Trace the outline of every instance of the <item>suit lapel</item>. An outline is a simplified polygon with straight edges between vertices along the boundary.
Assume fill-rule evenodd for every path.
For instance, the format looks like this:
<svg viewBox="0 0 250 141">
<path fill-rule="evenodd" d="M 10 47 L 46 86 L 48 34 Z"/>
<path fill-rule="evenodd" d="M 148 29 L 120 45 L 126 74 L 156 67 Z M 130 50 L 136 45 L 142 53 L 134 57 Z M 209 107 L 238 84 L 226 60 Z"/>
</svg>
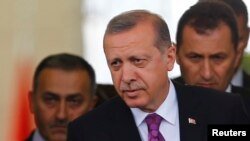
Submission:
<svg viewBox="0 0 250 141">
<path fill-rule="evenodd" d="M 125 141 L 141 141 L 140 135 L 137 127 L 133 117 L 132 113 L 130 109 L 121 99 L 118 104 L 117 107 L 119 109 L 115 110 L 117 111 L 114 115 L 114 124 L 115 128 L 113 128 L 114 130 L 114 140 Z"/>
<path fill-rule="evenodd" d="M 243 72 L 243 87 L 245 87 L 249 89 L 250 89 L 250 75 L 248 74 L 244 71 Z"/>
<path fill-rule="evenodd" d="M 207 126 L 206 128 L 203 119 L 204 119 L 203 116 L 206 116 L 202 113 L 205 111 L 201 110 L 202 104 L 196 97 L 195 99 L 193 95 L 192 97 L 192 93 L 186 86 L 177 84 L 178 83 L 174 83 L 176 91 L 179 109 L 179 113 L 180 131 L 180 140 L 183 141 L 199 141 L 204 140 L 205 137 L 206 139 L 206 132 Z"/>
</svg>

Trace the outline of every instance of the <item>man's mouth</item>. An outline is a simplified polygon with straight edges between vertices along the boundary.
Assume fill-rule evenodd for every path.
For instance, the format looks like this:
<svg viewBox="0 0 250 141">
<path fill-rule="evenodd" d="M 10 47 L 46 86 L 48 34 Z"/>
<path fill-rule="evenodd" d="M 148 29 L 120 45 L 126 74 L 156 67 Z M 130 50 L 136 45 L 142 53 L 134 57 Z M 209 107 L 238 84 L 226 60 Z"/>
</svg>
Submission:
<svg viewBox="0 0 250 141">
<path fill-rule="evenodd" d="M 209 88 L 212 88 L 214 84 L 210 83 L 199 83 L 196 85 Z"/>
<path fill-rule="evenodd" d="M 139 93 L 137 92 L 140 90 L 124 90 L 123 92 L 126 96 L 130 97 L 134 97 L 138 96 Z"/>
<path fill-rule="evenodd" d="M 66 134 L 67 130 L 68 129 L 64 126 L 55 126 L 52 128 L 52 132 L 57 133 L 61 133 Z"/>
</svg>

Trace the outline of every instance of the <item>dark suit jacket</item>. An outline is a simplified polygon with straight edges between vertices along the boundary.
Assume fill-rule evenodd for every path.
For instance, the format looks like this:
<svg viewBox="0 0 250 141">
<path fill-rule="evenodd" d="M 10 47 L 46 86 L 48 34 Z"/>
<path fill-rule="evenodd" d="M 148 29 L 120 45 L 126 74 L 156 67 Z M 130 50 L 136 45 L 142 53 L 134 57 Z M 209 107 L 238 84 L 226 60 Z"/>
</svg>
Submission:
<svg viewBox="0 0 250 141">
<path fill-rule="evenodd" d="M 180 133 L 180 137 L 181 141 L 202 141 L 206 140 L 207 130 L 207 124 L 228 124 L 249 123 L 249 122 L 244 111 L 243 112 L 242 103 L 238 95 L 229 95 L 213 90 L 199 87 L 191 86 L 187 86 L 181 85 L 174 83 L 177 95 L 179 110 Z M 120 97 L 116 97 L 98 108 L 90 112 L 84 116 L 78 118 L 69 124 L 68 129 L 68 141 L 141 141 L 141 139 L 131 111 L 130 109 L 124 102 Z M 196 120 L 196 125 L 188 123 L 188 118 L 192 118 Z"/>
<path fill-rule="evenodd" d="M 232 86 L 232 93 L 239 94 L 242 98 L 245 105 L 246 110 L 249 118 L 250 120 L 250 89 L 246 89 L 244 86 L 244 88 L 242 87 Z"/>
<path fill-rule="evenodd" d="M 244 71 L 243 72 L 243 87 L 244 87 L 250 90 L 250 75 L 248 74 Z"/>
<path fill-rule="evenodd" d="M 248 74 L 244 71 L 243 72 L 243 87 L 249 89 L 250 91 L 250 75 Z M 182 77 L 176 77 L 178 78 L 174 78 L 173 80 L 178 82 L 184 84 L 184 79 L 183 81 Z"/>
<path fill-rule="evenodd" d="M 231 90 L 233 94 L 239 94 L 242 98 L 243 102 L 245 105 L 245 109 L 247 112 L 249 118 L 250 120 L 250 89 L 245 88 L 247 87 L 243 87 L 233 86 L 232 84 L 232 90 Z M 244 83 L 242 84 L 246 85 L 247 82 L 249 86 L 250 84 L 250 76 L 244 72 L 243 73 Z M 174 78 L 173 81 L 183 84 L 185 84 L 185 83 L 182 77 L 176 77 L 178 78 Z"/>
<path fill-rule="evenodd" d="M 239 88 L 235 88 L 238 86 L 233 86 L 232 89 L 232 93 L 237 93 L 241 94 L 242 93 L 247 93 L 245 92 L 250 91 L 250 75 L 249 75 L 245 72 L 243 70 L 243 87 L 245 88 L 237 87 Z M 183 84 L 185 84 L 185 83 L 182 77 L 176 77 L 178 78 L 174 78 L 173 81 Z M 249 89 L 247 90 L 240 90 L 242 89 Z M 249 94 L 250 96 L 250 93 L 248 93 Z"/>
</svg>

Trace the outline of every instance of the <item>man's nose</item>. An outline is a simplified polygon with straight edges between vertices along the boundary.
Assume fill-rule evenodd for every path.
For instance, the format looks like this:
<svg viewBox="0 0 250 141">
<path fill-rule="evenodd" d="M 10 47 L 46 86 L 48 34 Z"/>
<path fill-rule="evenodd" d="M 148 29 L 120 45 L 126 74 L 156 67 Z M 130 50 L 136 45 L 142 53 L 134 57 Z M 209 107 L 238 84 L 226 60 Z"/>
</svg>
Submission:
<svg viewBox="0 0 250 141">
<path fill-rule="evenodd" d="M 136 80 L 136 75 L 135 68 L 130 64 L 124 64 L 122 68 L 122 81 L 126 83 L 130 83 L 135 80 Z"/>
<path fill-rule="evenodd" d="M 65 101 L 61 101 L 58 106 L 57 113 L 57 115 L 56 115 L 58 119 L 62 119 L 62 120 L 67 118 L 67 106 Z"/>
<path fill-rule="evenodd" d="M 201 66 L 201 72 L 200 70 L 201 75 L 204 80 L 210 80 L 212 77 L 213 73 L 212 69 L 213 71 L 213 66 L 212 68 L 211 64 L 209 60 L 204 60 L 203 64 Z"/>
</svg>

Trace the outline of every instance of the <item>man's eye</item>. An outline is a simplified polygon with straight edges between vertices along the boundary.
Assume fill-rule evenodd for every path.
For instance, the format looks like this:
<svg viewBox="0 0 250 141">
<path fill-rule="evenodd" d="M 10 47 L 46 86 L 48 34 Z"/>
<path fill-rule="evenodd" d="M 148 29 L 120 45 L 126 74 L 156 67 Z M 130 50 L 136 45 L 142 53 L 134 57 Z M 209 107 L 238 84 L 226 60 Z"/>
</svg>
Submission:
<svg viewBox="0 0 250 141">
<path fill-rule="evenodd" d="M 143 63 L 141 62 L 144 60 L 141 59 L 134 59 L 134 63 L 137 64 Z"/>
<path fill-rule="evenodd" d="M 43 100 L 46 104 L 51 105 L 55 104 L 57 100 L 56 98 L 52 97 L 44 97 Z"/>
<path fill-rule="evenodd" d="M 121 61 L 117 60 L 115 61 L 114 61 L 110 63 L 111 69 L 115 71 L 119 70 L 119 69 L 121 66 Z"/>
<path fill-rule="evenodd" d="M 120 65 L 120 61 L 113 61 L 112 63 L 111 61 L 111 66 L 119 66 Z"/>
<path fill-rule="evenodd" d="M 75 99 L 71 99 L 68 101 L 71 107 L 75 107 L 81 105 L 83 101 L 84 100 L 77 98 L 73 98 Z"/>
<path fill-rule="evenodd" d="M 202 59 L 202 57 L 198 55 L 189 55 L 188 58 L 193 61 L 200 61 L 198 60 Z"/>
<path fill-rule="evenodd" d="M 217 56 L 213 56 L 212 59 L 216 62 L 220 62 L 224 60 L 225 58 L 225 56 L 221 56 L 219 55 Z"/>
<path fill-rule="evenodd" d="M 138 59 L 136 58 L 132 60 L 133 64 L 138 67 L 141 68 L 146 66 L 147 64 L 147 63 L 146 59 Z"/>
</svg>

